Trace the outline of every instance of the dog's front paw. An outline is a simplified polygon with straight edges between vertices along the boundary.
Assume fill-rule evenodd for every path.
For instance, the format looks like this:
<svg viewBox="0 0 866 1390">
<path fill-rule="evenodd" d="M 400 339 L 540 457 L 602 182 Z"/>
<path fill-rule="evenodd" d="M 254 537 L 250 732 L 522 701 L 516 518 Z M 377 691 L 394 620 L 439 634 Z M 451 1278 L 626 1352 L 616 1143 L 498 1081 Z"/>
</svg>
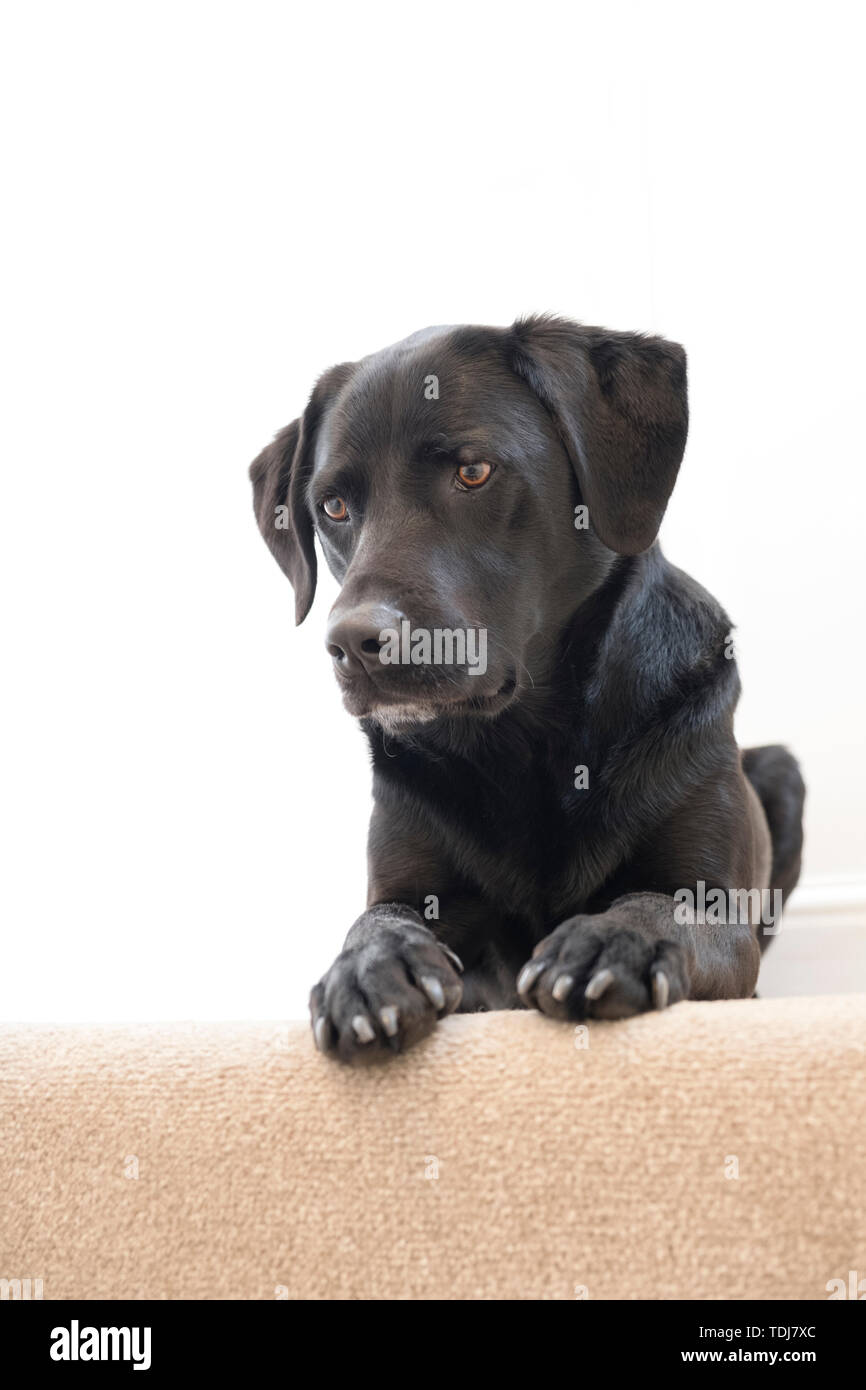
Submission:
<svg viewBox="0 0 866 1390">
<path fill-rule="evenodd" d="M 309 1010 L 317 1048 L 353 1065 L 365 1064 L 411 1046 L 432 1031 L 437 1019 L 454 1011 L 462 999 L 461 963 L 455 954 L 436 940 L 432 932 L 411 922 L 396 922 L 378 928 L 373 938 L 343 951 L 311 993 Z"/>
<path fill-rule="evenodd" d="M 555 1018 L 580 1020 L 588 1017 L 616 1019 L 667 1006 L 687 997 L 689 988 L 688 961 L 684 949 L 674 941 L 646 935 L 634 927 L 607 925 L 601 916 L 578 916 L 564 922 L 538 944 L 531 959 L 518 975 L 517 990 L 523 1002 Z"/>
</svg>

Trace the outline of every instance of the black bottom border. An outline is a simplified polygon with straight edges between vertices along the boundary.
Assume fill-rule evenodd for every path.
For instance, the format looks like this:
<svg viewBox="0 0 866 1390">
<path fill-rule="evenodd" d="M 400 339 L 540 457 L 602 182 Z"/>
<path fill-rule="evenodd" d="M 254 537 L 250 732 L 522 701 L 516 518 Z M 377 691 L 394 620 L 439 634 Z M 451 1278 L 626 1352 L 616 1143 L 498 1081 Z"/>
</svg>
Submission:
<svg viewBox="0 0 866 1390">
<path fill-rule="evenodd" d="M 367 1302 L 119 1301 L 6 1302 L 0 1305 L 4 1355 L 21 1371 L 48 1371 L 51 1377 L 137 1374 L 141 1382 L 191 1372 L 221 1378 L 267 1365 L 306 1375 L 311 1356 L 317 1364 L 323 1352 L 329 1374 L 342 1357 L 360 1362 L 356 1369 L 366 1376 L 403 1377 L 408 1347 L 414 1343 L 418 1365 L 444 1374 L 455 1359 L 447 1343 L 453 1330 L 463 1334 L 455 1375 L 462 1378 L 476 1351 L 479 1364 L 489 1375 L 498 1358 L 511 1374 L 516 1350 L 533 1356 L 520 1313 L 512 1313 L 504 1329 L 495 1317 L 497 1303 L 480 1303 L 472 1313 L 461 1302 L 438 1303 L 434 1322 L 427 1301 L 399 1303 L 399 1326 L 394 1324 L 393 1304 Z M 534 1357 L 558 1363 L 573 1358 L 575 1372 L 599 1359 L 609 1372 L 669 1373 L 673 1370 L 804 1367 L 826 1373 L 858 1364 L 864 1322 L 856 1310 L 834 1302 L 597 1302 L 576 1300 L 564 1313 L 544 1312 L 545 1323 L 571 1341 L 536 1346 Z M 109 1359 L 90 1360 L 89 1353 L 97 1344 L 90 1329 L 129 1329 L 128 1335 L 99 1334 L 98 1347 Z M 114 1349 L 130 1359 L 110 1359 Z M 516 1302 L 513 1308 L 528 1309 L 530 1304 Z M 391 1345 L 396 1331 L 400 1350 Z"/>
</svg>

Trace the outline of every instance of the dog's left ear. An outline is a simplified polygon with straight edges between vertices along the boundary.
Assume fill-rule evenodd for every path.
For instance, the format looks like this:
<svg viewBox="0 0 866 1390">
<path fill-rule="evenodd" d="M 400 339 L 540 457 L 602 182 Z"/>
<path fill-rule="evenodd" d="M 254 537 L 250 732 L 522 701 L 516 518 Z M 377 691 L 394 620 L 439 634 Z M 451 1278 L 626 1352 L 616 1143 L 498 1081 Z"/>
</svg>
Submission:
<svg viewBox="0 0 866 1390">
<path fill-rule="evenodd" d="M 306 489 L 312 470 L 315 441 L 324 414 L 336 394 L 352 373 L 355 364 L 347 363 L 329 370 L 317 382 L 303 415 L 281 430 L 250 466 L 249 473 L 253 487 L 255 516 L 262 534 L 279 565 L 292 584 L 295 594 L 296 623 L 300 624 L 308 613 L 315 593 L 317 568 L 313 524 L 306 500 Z"/>
<path fill-rule="evenodd" d="M 516 321 L 509 333 L 510 365 L 529 385 L 553 419 L 574 468 L 592 526 L 603 542 L 615 552 L 631 556 L 647 549 L 655 539 L 683 457 L 688 425 L 686 358 L 683 348 L 662 338 L 604 331 L 549 317 L 534 317 Z"/>
</svg>

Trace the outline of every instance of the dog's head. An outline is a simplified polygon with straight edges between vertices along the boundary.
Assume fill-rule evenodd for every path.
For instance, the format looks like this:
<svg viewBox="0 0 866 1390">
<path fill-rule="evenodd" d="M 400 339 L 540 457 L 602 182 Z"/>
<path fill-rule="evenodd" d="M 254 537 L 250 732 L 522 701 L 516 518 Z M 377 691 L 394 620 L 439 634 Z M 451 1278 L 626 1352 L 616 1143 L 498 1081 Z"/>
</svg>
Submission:
<svg viewBox="0 0 866 1390">
<path fill-rule="evenodd" d="M 598 330 L 551 318 L 531 318 L 506 329 L 459 327 L 429 329 L 356 363 L 334 367 L 319 380 L 303 415 L 279 433 L 251 466 L 256 516 L 265 539 L 295 589 L 298 623 L 312 604 L 316 579 L 315 536 L 342 589 L 330 616 L 326 639 L 348 710 L 390 726 L 450 715 L 491 716 L 500 712 L 541 669 L 572 614 L 603 581 L 618 555 L 638 555 L 654 542 L 682 458 L 687 432 L 686 356 L 679 346 L 658 338 Z"/>
</svg>

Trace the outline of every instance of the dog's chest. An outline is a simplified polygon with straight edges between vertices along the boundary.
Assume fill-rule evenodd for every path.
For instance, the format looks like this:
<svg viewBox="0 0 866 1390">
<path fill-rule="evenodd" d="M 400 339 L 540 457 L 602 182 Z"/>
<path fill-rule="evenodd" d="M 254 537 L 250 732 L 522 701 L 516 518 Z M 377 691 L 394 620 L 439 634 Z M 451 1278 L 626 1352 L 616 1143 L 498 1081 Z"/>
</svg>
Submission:
<svg viewBox="0 0 866 1390">
<path fill-rule="evenodd" d="M 477 783 L 467 801 L 466 834 L 477 838 L 480 860 L 498 864 L 497 883 L 509 885 L 509 908 L 520 907 L 535 920 L 549 921 L 566 911 L 575 912 L 597 889 L 605 869 L 593 847 L 595 819 L 601 808 L 602 797 L 591 798 L 587 769 L 568 755 L 553 766 L 545 759 L 519 776 L 498 782 L 493 789 Z M 515 900 L 514 883 L 519 883 L 521 902 Z"/>
<path fill-rule="evenodd" d="M 496 909 L 521 917 L 535 928 L 579 909 L 599 886 L 599 858 L 593 851 L 594 827 L 602 798 L 575 746 L 561 752 L 542 747 L 530 757 L 443 758 L 429 759 L 409 750 L 377 763 L 377 779 L 389 787 L 389 803 L 398 817 L 405 797 L 430 840 L 437 845 L 442 864 L 450 864 Z"/>
</svg>

